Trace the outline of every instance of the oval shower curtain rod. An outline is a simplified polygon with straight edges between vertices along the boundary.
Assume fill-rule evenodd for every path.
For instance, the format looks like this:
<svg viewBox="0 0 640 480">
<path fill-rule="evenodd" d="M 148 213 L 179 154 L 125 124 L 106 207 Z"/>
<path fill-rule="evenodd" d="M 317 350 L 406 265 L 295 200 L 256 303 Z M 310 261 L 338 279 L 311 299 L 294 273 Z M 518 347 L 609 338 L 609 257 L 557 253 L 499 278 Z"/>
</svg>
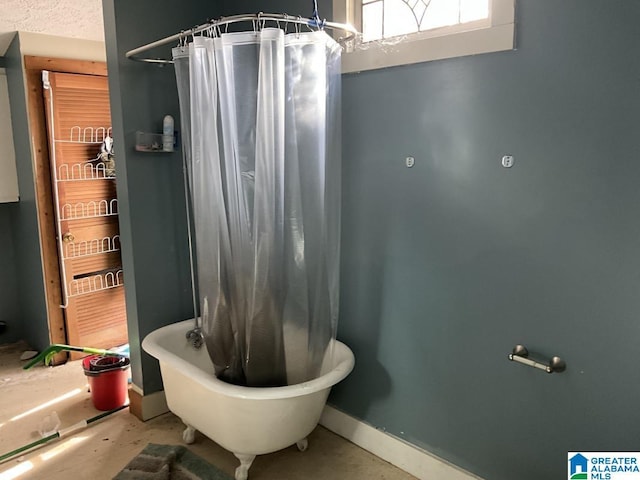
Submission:
<svg viewBox="0 0 640 480">
<path fill-rule="evenodd" d="M 138 57 L 137 55 L 163 45 L 183 39 L 211 29 L 230 24 L 250 21 L 254 23 L 258 28 L 262 28 L 267 21 L 279 23 L 301 25 L 303 25 L 311 28 L 320 29 L 328 28 L 334 30 L 344 30 L 348 35 L 340 40 L 348 40 L 354 37 L 358 33 L 356 29 L 350 25 L 311 18 L 298 17 L 285 14 L 272 14 L 258 13 L 256 14 L 246 14 L 230 16 L 208 21 L 207 23 L 195 27 L 139 47 L 131 50 L 126 53 L 126 58 L 137 61 L 150 63 L 163 64 L 172 64 L 174 61 L 158 58 L 152 58 Z"/>
</svg>

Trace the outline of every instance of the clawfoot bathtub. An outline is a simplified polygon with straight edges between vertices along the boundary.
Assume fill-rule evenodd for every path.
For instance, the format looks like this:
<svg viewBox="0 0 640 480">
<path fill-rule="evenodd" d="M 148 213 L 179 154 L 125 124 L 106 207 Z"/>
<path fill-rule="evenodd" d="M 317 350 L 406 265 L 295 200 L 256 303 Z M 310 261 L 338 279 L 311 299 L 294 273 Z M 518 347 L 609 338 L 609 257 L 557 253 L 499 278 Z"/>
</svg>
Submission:
<svg viewBox="0 0 640 480">
<path fill-rule="evenodd" d="M 307 437 L 317 425 L 331 387 L 346 377 L 354 367 L 354 356 L 350 349 L 339 341 L 335 341 L 333 361 L 319 378 L 302 383 L 283 387 L 255 388 L 232 385 L 215 378 L 213 366 L 205 346 L 198 350 L 191 346 L 185 335 L 195 324 L 191 319 L 163 327 L 150 333 L 142 342 L 143 350 L 159 360 L 168 408 L 183 420 L 187 427 L 183 434 L 184 441 L 192 444 L 196 429 L 232 453 L 241 461 L 235 473 L 236 480 L 247 480 L 249 468 L 256 455 L 274 452 L 294 444 L 303 452 L 307 446 Z"/>
</svg>

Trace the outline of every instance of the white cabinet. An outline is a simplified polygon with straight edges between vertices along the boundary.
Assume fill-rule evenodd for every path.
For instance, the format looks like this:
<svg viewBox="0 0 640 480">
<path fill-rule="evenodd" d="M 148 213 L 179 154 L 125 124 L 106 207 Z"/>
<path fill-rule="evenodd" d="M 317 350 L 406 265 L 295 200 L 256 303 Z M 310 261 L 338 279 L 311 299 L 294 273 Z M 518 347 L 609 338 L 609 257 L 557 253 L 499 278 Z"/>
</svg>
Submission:
<svg viewBox="0 0 640 480">
<path fill-rule="evenodd" d="M 18 187 L 15 156 L 9 100 L 6 74 L 3 69 L 0 69 L 0 203 L 18 201 Z"/>
</svg>

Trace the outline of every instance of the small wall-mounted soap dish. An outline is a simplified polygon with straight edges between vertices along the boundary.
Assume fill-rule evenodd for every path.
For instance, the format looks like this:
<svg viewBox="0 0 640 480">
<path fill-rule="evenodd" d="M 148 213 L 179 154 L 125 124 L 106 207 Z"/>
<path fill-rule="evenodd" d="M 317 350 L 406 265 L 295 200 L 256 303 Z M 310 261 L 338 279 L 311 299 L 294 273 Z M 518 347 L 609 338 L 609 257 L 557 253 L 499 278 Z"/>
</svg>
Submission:
<svg viewBox="0 0 640 480">
<path fill-rule="evenodd" d="M 165 135 L 160 134 L 137 131 L 136 136 L 135 150 L 142 152 L 164 152 L 169 153 L 174 151 L 176 146 L 176 135 L 174 134 L 171 139 L 165 139 Z"/>
</svg>

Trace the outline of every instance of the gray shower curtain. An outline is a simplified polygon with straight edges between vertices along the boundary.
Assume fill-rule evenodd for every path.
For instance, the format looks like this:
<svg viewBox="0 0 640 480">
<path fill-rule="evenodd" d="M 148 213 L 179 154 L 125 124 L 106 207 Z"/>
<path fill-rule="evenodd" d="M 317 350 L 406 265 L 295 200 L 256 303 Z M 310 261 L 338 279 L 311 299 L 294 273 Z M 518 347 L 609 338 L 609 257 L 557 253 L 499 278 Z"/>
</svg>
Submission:
<svg viewBox="0 0 640 480">
<path fill-rule="evenodd" d="M 217 38 L 195 37 L 190 45 L 173 50 L 180 101 L 182 133 L 194 232 L 198 298 L 206 345 L 218 377 L 231 383 L 252 386 L 277 386 L 293 384 L 317 377 L 330 354 L 336 332 L 338 309 L 340 213 L 340 48 L 324 31 L 286 34 L 281 29 L 265 28 L 260 31 L 223 34 Z"/>
</svg>

